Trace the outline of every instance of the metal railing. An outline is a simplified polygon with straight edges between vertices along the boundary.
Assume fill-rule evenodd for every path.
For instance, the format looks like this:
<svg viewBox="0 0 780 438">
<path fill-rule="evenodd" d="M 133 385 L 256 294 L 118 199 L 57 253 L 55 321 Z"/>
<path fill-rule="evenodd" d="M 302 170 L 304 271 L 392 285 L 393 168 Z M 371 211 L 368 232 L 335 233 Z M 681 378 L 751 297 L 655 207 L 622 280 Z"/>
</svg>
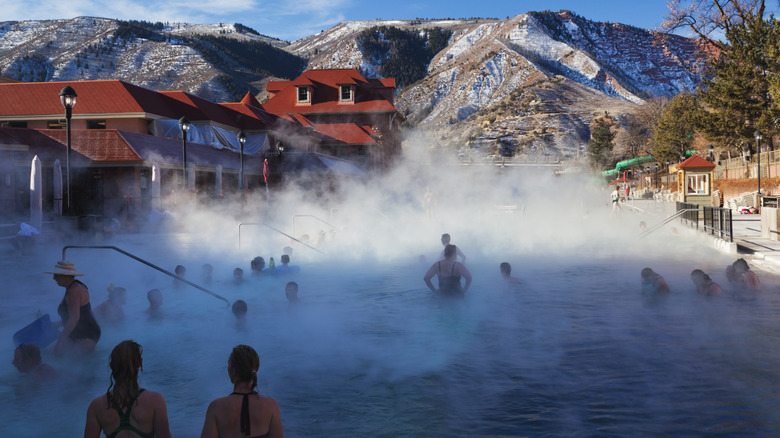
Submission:
<svg viewBox="0 0 780 438">
<path fill-rule="evenodd" d="M 699 213 L 700 208 L 698 204 L 676 201 L 676 210 L 679 212 L 683 212 L 680 216 L 681 220 L 691 226 L 698 229 L 699 217 Z"/>
<path fill-rule="evenodd" d="M 729 242 L 733 242 L 733 231 L 732 210 L 719 207 L 702 206 L 703 214 L 703 227 L 704 231 L 717 236 Z"/>
<path fill-rule="evenodd" d="M 315 216 L 313 215 L 307 214 L 305 215 L 293 215 L 291 220 L 292 224 L 292 234 L 295 235 L 295 222 L 296 218 L 303 217 L 310 217 L 319 221 L 323 223 L 335 230 L 336 228 L 335 226 L 327 222 L 326 221 Z"/>
<path fill-rule="evenodd" d="M 263 223 L 240 223 L 238 227 L 238 244 L 241 249 L 241 230 L 242 226 L 258 226 L 260 225 L 265 226 L 301 244 L 322 254 L 325 255 L 324 252 L 302 241 L 267 224 Z"/>
<path fill-rule="evenodd" d="M 75 249 L 111 249 L 142 263 L 167 275 L 175 279 L 198 289 L 224 302 L 230 307 L 230 302 L 225 298 L 203 287 L 181 277 L 134 255 L 115 246 L 80 246 L 70 245 L 63 247 L 62 253 L 62 260 L 67 260 L 66 255 L 67 250 L 72 248 Z"/>
</svg>

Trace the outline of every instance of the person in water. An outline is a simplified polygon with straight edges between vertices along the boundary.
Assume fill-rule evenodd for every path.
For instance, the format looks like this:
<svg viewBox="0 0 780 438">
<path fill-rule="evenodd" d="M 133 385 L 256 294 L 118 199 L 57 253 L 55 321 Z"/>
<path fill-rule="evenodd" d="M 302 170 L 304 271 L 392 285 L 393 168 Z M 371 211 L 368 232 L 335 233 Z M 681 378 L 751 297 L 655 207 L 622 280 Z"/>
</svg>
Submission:
<svg viewBox="0 0 780 438">
<path fill-rule="evenodd" d="M 252 275 L 261 275 L 265 267 L 265 261 L 263 257 L 259 256 L 251 260 L 250 264 Z"/>
<path fill-rule="evenodd" d="M 472 281 L 472 277 L 465 265 L 456 261 L 458 252 L 456 246 L 450 244 L 445 247 L 444 252 L 445 260 L 438 261 L 429 268 L 424 277 L 424 281 L 431 291 L 441 296 L 450 297 L 463 297 L 467 291 Z M 439 289 L 435 288 L 431 280 L 434 276 L 438 276 Z M 464 286 L 461 286 L 460 280 L 463 276 L 466 280 Z"/>
<path fill-rule="evenodd" d="M 734 284 L 745 290 L 757 291 L 760 290 L 760 282 L 757 276 L 750 268 L 744 258 L 740 258 L 731 265 L 726 268 L 726 275 L 730 283 Z"/>
<path fill-rule="evenodd" d="M 697 269 L 691 272 L 691 278 L 699 293 L 708 296 L 718 296 L 722 295 L 722 288 L 716 283 L 705 273 L 701 270 Z"/>
<path fill-rule="evenodd" d="M 179 280 L 184 278 L 186 274 L 186 267 L 182 265 L 177 265 L 175 268 L 174 272 L 177 278 L 173 279 L 173 283 L 176 288 L 181 288 L 186 284 Z"/>
<path fill-rule="evenodd" d="M 205 284 L 207 285 L 211 285 L 212 283 L 213 271 L 213 266 L 207 263 L 202 265 L 201 281 Z"/>
<path fill-rule="evenodd" d="M 299 303 L 298 292 L 299 287 L 297 283 L 291 281 L 286 284 L 285 291 L 285 295 L 288 300 L 290 309 Z"/>
<path fill-rule="evenodd" d="M 150 304 L 149 308 L 146 311 L 146 313 L 152 316 L 160 316 L 161 312 L 161 307 L 163 303 L 163 299 L 161 291 L 158 289 L 150 289 L 147 294 L 147 298 Z"/>
<path fill-rule="evenodd" d="M 444 233 L 441 237 L 441 243 L 445 248 L 449 245 L 451 241 L 451 237 L 448 233 Z M 457 257 L 461 257 L 461 262 L 465 264 L 466 256 L 461 252 L 459 248 L 456 247 Z M 444 260 L 445 258 L 444 250 L 443 249 L 440 255 L 440 260 Z"/>
<path fill-rule="evenodd" d="M 283 436 L 283 429 L 280 414 L 280 409 L 277 401 L 270 397 L 260 395 L 257 391 L 257 372 L 259 368 L 259 356 L 252 347 L 245 345 L 237 345 L 230 354 L 227 369 L 230 380 L 234 386 L 231 395 L 213 400 L 208 407 L 202 431 L 201 438 L 233 437 L 274 438 Z"/>
<path fill-rule="evenodd" d="M 664 293 L 669 293 L 670 290 L 666 282 L 662 276 L 652 270 L 651 268 L 647 267 L 642 270 L 641 273 L 642 288 L 643 292 Z"/>
<path fill-rule="evenodd" d="M 116 345 L 110 355 L 109 363 L 111 370 L 110 385 L 106 393 L 92 400 L 87 410 L 87 417 L 83 438 L 98 438 L 103 430 L 107 438 L 123 437 L 160 438 L 171 438 L 169 427 L 166 404 L 162 394 L 140 388 L 138 382 L 138 373 L 142 368 L 142 346 L 131 340 L 125 340 Z"/>
<path fill-rule="evenodd" d="M 103 322 L 114 324 L 121 323 L 125 318 L 125 314 L 122 306 L 126 304 L 127 298 L 127 292 L 125 288 L 121 287 L 116 287 L 112 282 L 108 287 L 108 299 L 95 308 L 95 312 L 98 318 Z"/>
<path fill-rule="evenodd" d="M 517 284 L 521 283 L 521 279 L 511 276 L 511 265 L 507 262 L 502 262 L 500 265 L 500 269 L 501 275 L 505 282 L 509 284 Z"/>
<path fill-rule="evenodd" d="M 238 267 L 233 270 L 233 283 L 237 285 L 242 284 L 243 282 L 243 269 L 239 267 Z"/>
<path fill-rule="evenodd" d="M 86 286 L 74 277 L 83 275 L 76 270 L 73 263 L 66 261 L 58 261 L 53 271 L 45 274 L 52 274 L 55 282 L 60 286 L 65 288 L 65 294 L 57 310 L 61 318 L 63 329 L 54 348 L 55 354 L 60 355 L 66 351 L 74 349 L 83 353 L 92 353 L 101 335 L 101 330 L 95 318 L 91 308 L 89 292 Z"/>
<path fill-rule="evenodd" d="M 232 312 L 239 322 L 245 321 L 248 309 L 247 304 L 244 300 L 236 300 L 233 304 L 231 308 Z"/>
<path fill-rule="evenodd" d="M 40 348 L 34 344 L 28 344 L 22 343 L 15 348 L 14 355 L 13 364 L 20 373 L 32 375 L 39 381 L 45 381 L 55 378 L 57 373 L 52 367 L 42 362 Z"/>
</svg>

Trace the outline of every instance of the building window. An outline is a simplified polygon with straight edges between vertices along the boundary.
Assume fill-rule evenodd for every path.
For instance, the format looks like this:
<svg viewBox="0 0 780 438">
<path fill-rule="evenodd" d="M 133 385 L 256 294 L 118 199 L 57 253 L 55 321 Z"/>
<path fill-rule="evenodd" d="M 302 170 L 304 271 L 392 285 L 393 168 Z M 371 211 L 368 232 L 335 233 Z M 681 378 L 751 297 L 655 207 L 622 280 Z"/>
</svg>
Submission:
<svg viewBox="0 0 780 438">
<path fill-rule="evenodd" d="M 347 85 L 341 85 L 340 88 L 340 101 L 343 102 L 351 102 L 353 101 L 352 94 L 352 90 L 351 86 Z"/>
<path fill-rule="evenodd" d="M 54 121 L 47 121 L 47 129 L 65 129 L 65 121 L 56 120 Z"/>
<path fill-rule="evenodd" d="M 106 129 L 106 121 L 104 120 L 88 120 L 87 123 L 87 129 Z"/>
<path fill-rule="evenodd" d="M 12 121 L 8 122 L 8 127 L 13 128 L 27 128 L 27 126 L 28 126 L 26 121 Z"/>
<path fill-rule="evenodd" d="M 709 195 L 709 174 L 690 174 L 692 175 L 687 175 L 686 180 L 687 186 L 686 193 L 690 195 Z"/>
<path fill-rule="evenodd" d="M 310 96 L 308 87 L 298 87 L 298 91 L 297 98 L 298 103 L 306 103 L 310 102 Z"/>
</svg>

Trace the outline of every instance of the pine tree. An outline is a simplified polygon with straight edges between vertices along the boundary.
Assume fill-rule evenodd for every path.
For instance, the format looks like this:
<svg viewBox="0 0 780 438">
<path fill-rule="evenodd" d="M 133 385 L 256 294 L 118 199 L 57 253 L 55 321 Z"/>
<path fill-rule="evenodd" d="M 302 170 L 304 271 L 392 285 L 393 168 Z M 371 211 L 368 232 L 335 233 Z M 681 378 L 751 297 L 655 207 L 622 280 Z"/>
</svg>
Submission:
<svg viewBox="0 0 780 438">
<path fill-rule="evenodd" d="M 595 120 L 595 125 L 592 129 L 591 134 L 591 138 L 588 145 L 588 155 L 591 162 L 600 169 L 604 169 L 610 164 L 615 134 L 611 129 L 611 120 L 607 114 L 603 117 Z"/>
<path fill-rule="evenodd" d="M 770 56 L 780 42 L 778 38 L 778 22 L 772 17 L 766 19 L 753 15 L 748 15 L 746 20 L 739 24 L 731 26 L 726 33 L 728 43 L 710 65 L 711 78 L 704 80 L 700 97 L 707 110 L 702 115 L 701 127 L 705 137 L 735 151 L 752 144 L 755 130 L 759 130 L 767 134 L 775 129 L 774 122 L 780 113 L 773 103 L 770 91 L 770 79 L 778 72 L 777 61 L 772 62 Z"/>
<path fill-rule="evenodd" d="M 703 114 L 696 96 L 688 93 L 681 93 L 674 97 L 664 109 L 654 133 L 654 146 L 652 153 L 658 162 L 669 160 L 677 162 L 680 157 L 684 157 L 686 153 L 692 146 L 700 118 Z"/>
</svg>

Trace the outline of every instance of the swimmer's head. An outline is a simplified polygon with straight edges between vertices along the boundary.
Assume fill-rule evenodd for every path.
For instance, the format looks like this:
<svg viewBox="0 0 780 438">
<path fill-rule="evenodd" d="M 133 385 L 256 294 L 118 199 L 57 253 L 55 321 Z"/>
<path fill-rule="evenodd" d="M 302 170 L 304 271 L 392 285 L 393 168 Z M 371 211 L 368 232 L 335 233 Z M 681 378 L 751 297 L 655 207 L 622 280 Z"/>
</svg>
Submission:
<svg viewBox="0 0 780 438">
<path fill-rule="evenodd" d="M 288 282 L 285 288 L 285 294 L 288 300 L 291 301 L 297 301 L 298 299 L 298 295 L 297 297 L 299 285 L 295 282 Z"/>
<path fill-rule="evenodd" d="M 250 346 L 241 344 L 236 346 L 231 353 L 229 359 L 228 364 L 229 374 L 237 380 L 243 382 L 245 381 L 252 382 L 251 390 L 257 387 L 257 372 L 259 368 L 259 357 L 256 351 Z"/>
<path fill-rule="evenodd" d="M 252 271 L 256 273 L 260 272 L 264 269 L 265 265 L 265 261 L 263 257 L 259 256 L 253 259 L 250 264 Z"/>
<path fill-rule="evenodd" d="M 733 264 L 735 270 L 740 272 L 744 272 L 750 269 L 747 263 L 744 258 L 741 258 L 736 260 Z"/>
<path fill-rule="evenodd" d="M 285 254 L 281 256 L 281 263 L 284 264 L 288 264 L 290 261 L 290 256 L 286 254 Z"/>
<path fill-rule="evenodd" d="M 690 275 L 693 282 L 697 285 L 701 284 L 705 284 L 710 281 L 710 277 L 705 273 L 701 270 L 697 269 L 692 271 Z"/>
<path fill-rule="evenodd" d="M 457 254 L 457 249 L 455 245 L 449 244 L 445 246 L 444 252 L 444 256 L 445 258 L 449 258 Z"/>
<path fill-rule="evenodd" d="M 182 265 L 176 265 L 174 273 L 178 276 L 184 276 L 186 272 L 186 268 Z"/>
<path fill-rule="evenodd" d="M 642 268 L 641 275 L 642 279 L 649 280 L 651 280 L 658 276 L 658 274 L 654 272 L 651 268 L 647 267 L 643 269 Z"/>
<path fill-rule="evenodd" d="M 447 233 L 443 233 L 445 234 L 442 234 L 441 239 L 442 244 L 445 246 L 449 244 L 451 240 L 451 236 Z"/>
<path fill-rule="evenodd" d="M 243 300 L 236 300 L 232 306 L 232 312 L 236 317 L 237 319 L 242 320 L 246 317 L 247 312 L 248 308 L 247 307 L 247 303 Z"/>
<path fill-rule="evenodd" d="M 121 386 L 130 385 L 137 381 L 138 373 L 142 368 L 142 349 L 141 345 L 131 340 L 125 340 L 116 345 L 110 354 L 109 363 L 111 370 L 111 384 L 109 392 L 114 385 Z"/>
<path fill-rule="evenodd" d="M 19 372 L 25 373 L 30 371 L 41 364 L 41 355 L 39 347 L 34 344 L 23 344 L 18 345 L 14 352 L 13 364 Z"/>
<path fill-rule="evenodd" d="M 121 287 L 117 287 L 110 283 L 107 289 L 109 293 L 109 300 L 118 302 L 122 304 L 126 303 L 127 296 L 127 292 L 125 288 Z"/>
<path fill-rule="evenodd" d="M 500 271 L 503 276 L 507 276 L 507 277 L 511 275 L 511 265 L 507 262 L 502 262 L 500 265 Z"/>
<path fill-rule="evenodd" d="M 163 303 L 163 298 L 160 289 L 152 289 L 147 292 L 147 297 L 150 303 L 151 307 L 156 308 L 160 307 Z"/>
</svg>

